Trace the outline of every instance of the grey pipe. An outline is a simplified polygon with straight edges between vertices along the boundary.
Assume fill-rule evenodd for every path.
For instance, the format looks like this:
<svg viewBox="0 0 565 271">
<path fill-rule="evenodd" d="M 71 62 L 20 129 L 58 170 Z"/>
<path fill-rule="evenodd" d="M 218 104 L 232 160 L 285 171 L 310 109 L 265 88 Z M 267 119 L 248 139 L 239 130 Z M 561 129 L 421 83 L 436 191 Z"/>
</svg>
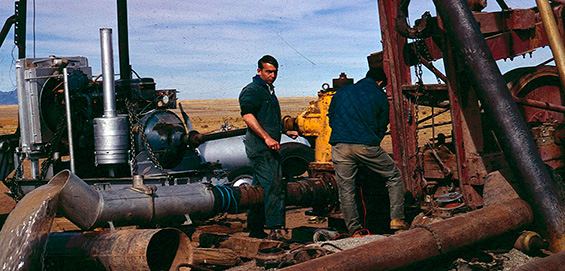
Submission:
<svg viewBox="0 0 565 271">
<path fill-rule="evenodd" d="M 462 53 L 474 81 L 482 104 L 491 118 L 495 120 L 496 125 L 501 128 L 495 130 L 507 158 L 511 166 L 518 175 L 518 179 L 528 194 L 523 197 L 529 200 L 536 216 L 543 221 L 546 233 L 551 241 L 550 246 L 553 251 L 560 251 L 565 249 L 565 243 L 563 239 L 565 232 L 565 210 L 540 156 L 537 148 L 502 76 L 467 2 L 463 0 L 435 0 L 435 5 L 448 33 Z"/>
<path fill-rule="evenodd" d="M 73 137 L 72 128 L 72 116 L 70 100 L 70 91 L 68 77 L 68 70 L 66 67 L 63 69 L 64 93 L 65 107 L 67 127 L 68 142 L 69 146 L 70 166 L 71 172 L 76 172 L 75 168 L 74 149 Z"/>
<path fill-rule="evenodd" d="M 65 169 L 52 178 L 68 179 L 62 189 L 60 197 L 60 208 L 66 217 L 78 226 L 84 229 L 91 229 L 98 226 L 102 226 L 109 222 L 118 225 L 142 224 L 155 221 L 166 217 L 175 216 L 183 217 L 194 214 L 201 214 L 205 216 L 214 215 L 214 195 L 209 185 L 202 183 L 196 183 L 184 185 L 166 186 L 160 186 L 154 194 L 150 195 L 139 193 L 129 189 L 119 189 L 103 191 L 96 191 L 78 177 Z"/>
<path fill-rule="evenodd" d="M 106 28 L 100 29 L 102 66 L 103 80 L 103 95 L 104 117 L 115 117 L 116 115 L 115 93 L 114 80 L 114 67 L 113 58 L 112 35 L 112 29 Z"/>
</svg>

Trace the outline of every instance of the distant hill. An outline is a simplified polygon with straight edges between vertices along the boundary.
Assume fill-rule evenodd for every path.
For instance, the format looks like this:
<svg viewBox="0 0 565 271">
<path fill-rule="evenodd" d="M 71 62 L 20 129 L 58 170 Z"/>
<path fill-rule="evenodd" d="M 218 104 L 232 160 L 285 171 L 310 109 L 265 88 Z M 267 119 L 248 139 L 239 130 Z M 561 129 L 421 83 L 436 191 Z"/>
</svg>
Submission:
<svg viewBox="0 0 565 271">
<path fill-rule="evenodd" d="M 0 92 L 0 105 L 16 105 L 18 102 L 17 98 L 17 94 L 16 90 L 15 90 L 7 92 L 1 91 Z"/>
</svg>

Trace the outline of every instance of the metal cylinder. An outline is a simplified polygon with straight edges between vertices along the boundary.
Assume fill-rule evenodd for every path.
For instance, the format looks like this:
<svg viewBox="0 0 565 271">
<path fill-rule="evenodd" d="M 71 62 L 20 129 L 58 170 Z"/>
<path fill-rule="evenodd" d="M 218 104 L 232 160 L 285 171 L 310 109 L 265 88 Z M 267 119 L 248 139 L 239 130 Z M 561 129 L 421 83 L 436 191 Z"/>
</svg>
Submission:
<svg viewBox="0 0 565 271">
<path fill-rule="evenodd" d="M 201 157 L 203 157 L 206 162 L 220 162 L 223 169 L 230 169 L 242 166 L 249 166 L 249 161 L 245 152 L 245 147 L 243 143 L 243 135 L 231 137 L 213 140 L 205 142 L 198 147 Z"/>
<path fill-rule="evenodd" d="M 27 194 L 16 206 L 8 216 L 0 232 L 0 243 L 5 248 L 0 251 L 0 270 L 10 270 L 14 271 L 25 270 L 41 270 L 41 260 L 43 249 L 47 240 L 57 208 L 59 195 L 61 188 L 66 180 L 64 177 L 55 177 L 47 184 L 39 187 Z"/>
<path fill-rule="evenodd" d="M 529 205 L 524 200 L 515 199 L 501 204 L 487 207 L 420 228 L 416 228 L 354 248 L 292 266 L 282 270 L 342 270 L 390 270 L 418 262 L 428 258 L 452 251 L 463 246 L 475 243 L 511 230 L 517 229 L 532 223 L 533 215 Z"/>
<path fill-rule="evenodd" d="M 106 28 L 100 29 L 102 69 L 103 79 L 103 95 L 104 117 L 115 117 L 116 115 L 115 93 L 114 76 L 113 50 L 112 43 L 112 29 Z"/>
<path fill-rule="evenodd" d="M 94 119 L 94 126 L 95 160 L 97 165 L 102 164 L 119 164 L 128 162 L 129 139 L 128 128 L 128 123 L 125 115 L 118 115 L 120 116 L 97 118 Z"/>
<path fill-rule="evenodd" d="M 111 222 L 115 225 L 133 225 L 154 222 L 159 219 L 175 216 L 182 217 L 194 214 L 213 215 L 215 198 L 208 185 L 203 183 L 196 183 L 184 185 L 166 186 L 160 186 L 152 196 L 129 189 L 122 189 L 108 190 L 99 192 L 95 190 L 71 172 L 65 170 L 56 175 L 57 178 L 66 178 L 67 181 L 62 190 L 59 198 L 60 202 L 60 208 L 65 216 L 72 222 L 83 229 L 91 229 L 98 226 L 104 226 L 107 222 Z"/>
<path fill-rule="evenodd" d="M 192 264 L 192 249 L 189 238 L 183 233 L 176 229 L 169 228 L 167 229 L 125 230 L 97 232 L 77 232 L 53 233 L 49 236 L 46 247 L 42 270 L 76 270 L 80 266 L 88 266 L 88 270 L 178 270 L 179 265 Z"/>
<path fill-rule="evenodd" d="M 197 214 L 205 217 L 209 217 L 215 215 L 214 210 L 214 206 L 215 198 L 209 185 L 201 183 L 195 183 L 191 184 L 171 186 L 167 187 L 159 187 L 154 196 L 154 218 L 159 219 L 176 215 L 188 215 Z"/>
<path fill-rule="evenodd" d="M 63 188 L 59 197 L 59 207 L 67 218 L 81 228 L 88 228 L 95 223 L 100 211 L 101 198 L 100 193 L 96 191 L 74 174 L 67 170 L 64 170 L 55 175 L 52 179 L 65 179 L 66 183 Z"/>
<path fill-rule="evenodd" d="M 562 202 L 558 196 L 555 188 L 539 154 L 537 147 L 531 137 L 527 127 L 513 98 L 510 93 L 476 21 L 466 1 L 460 0 L 437 0 L 435 2 L 438 12 L 449 34 L 462 54 L 468 67 L 482 104 L 489 117 L 493 119 L 500 129 L 494 130 L 497 136 L 510 165 L 516 173 L 527 194 L 522 196 L 530 200 L 537 218 L 543 226 L 545 233 L 550 240 L 550 247 L 553 252 L 565 250 L 565 209 Z"/>
<path fill-rule="evenodd" d="M 286 204 L 289 206 L 295 206 L 321 208 L 326 208 L 337 201 L 337 186 L 334 178 L 309 178 L 302 180 L 288 183 L 286 187 Z M 240 186 L 222 190 L 222 187 L 216 187 L 216 211 L 223 211 L 226 207 L 231 212 L 247 209 L 255 208 L 259 205 L 264 204 L 264 189 L 260 186 Z M 232 189 L 233 191 L 233 198 L 238 204 L 230 204 L 229 201 L 232 200 Z M 220 203 L 225 202 L 224 206 Z"/>
</svg>

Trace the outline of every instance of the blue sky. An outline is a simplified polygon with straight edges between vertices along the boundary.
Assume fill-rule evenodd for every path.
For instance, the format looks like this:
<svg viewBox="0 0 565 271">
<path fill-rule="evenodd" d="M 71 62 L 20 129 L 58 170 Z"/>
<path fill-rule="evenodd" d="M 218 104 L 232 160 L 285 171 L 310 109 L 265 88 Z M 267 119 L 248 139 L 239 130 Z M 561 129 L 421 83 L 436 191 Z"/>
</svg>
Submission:
<svg viewBox="0 0 565 271">
<path fill-rule="evenodd" d="M 363 77 L 368 67 L 366 58 L 369 54 L 382 50 L 376 1 L 360 0 L 338 1 L 298 0 L 262 1 L 241 0 L 237 1 L 183 1 L 179 0 L 167 1 L 130 0 L 128 4 L 129 39 L 130 61 L 134 70 L 141 76 L 154 78 L 158 89 L 174 88 L 178 90 L 180 99 L 206 99 L 237 98 L 241 88 L 249 82 L 256 72 L 256 60 L 265 54 L 271 54 L 279 60 L 280 68 L 279 76 L 276 83 L 278 97 L 315 96 L 323 83 L 330 82 L 342 72 L 357 80 Z M 27 57 L 46 57 L 50 55 L 63 56 L 87 56 L 94 75 L 101 74 L 99 28 L 113 28 L 116 74 L 118 71 L 116 0 L 81 1 L 55 0 L 35 1 L 35 51 L 33 44 L 33 0 L 28 0 L 28 10 Z M 13 43 L 12 30 L 0 50 L 0 91 L 15 90 L 14 58 L 18 55 Z M 433 10 L 432 1 L 413 0 L 410 9 L 416 20 L 426 10 Z M 3 0 L 0 6 L 0 23 L 14 13 L 14 3 L 10 0 Z M 536 5 L 534 0 L 506 0 L 508 6 L 526 8 Z M 497 1 L 489 0 L 489 9 L 498 10 Z M 500 66 L 512 67 L 520 64 L 511 62 Z M 542 61 L 525 60 L 536 64 Z"/>
</svg>

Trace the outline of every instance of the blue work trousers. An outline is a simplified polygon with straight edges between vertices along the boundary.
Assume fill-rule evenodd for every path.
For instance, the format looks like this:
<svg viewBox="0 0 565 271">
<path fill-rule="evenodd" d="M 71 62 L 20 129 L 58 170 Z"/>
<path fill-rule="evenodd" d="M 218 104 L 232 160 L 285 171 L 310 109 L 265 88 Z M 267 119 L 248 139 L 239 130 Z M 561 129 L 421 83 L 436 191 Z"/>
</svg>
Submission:
<svg viewBox="0 0 565 271">
<path fill-rule="evenodd" d="M 361 144 L 356 144 L 338 143 L 332 147 L 332 159 L 336 175 L 341 210 L 347 227 L 350 234 L 362 229 L 358 209 L 355 200 L 356 189 L 355 180 L 359 166 L 363 165 L 386 179 L 386 188 L 387 186 L 390 202 L 390 213 L 391 219 L 404 219 L 404 189 L 400 171 L 391 157 L 379 146 L 373 146 Z"/>
<path fill-rule="evenodd" d="M 253 230 L 263 230 L 265 224 L 268 229 L 273 229 L 285 227 L 286 202 L 285 204 L 286 186 L 284 182 L 283 184 L 280 163 L 280 155 L 272 150 L 263 151 L 257 156 L 248 158 L 254 170 L 253 181 L 253 185 L 260 185 L 263 189 L 264 206 L 249 210 L 247 219 L 248 225 L 248 229 Z"/>
</svg>

